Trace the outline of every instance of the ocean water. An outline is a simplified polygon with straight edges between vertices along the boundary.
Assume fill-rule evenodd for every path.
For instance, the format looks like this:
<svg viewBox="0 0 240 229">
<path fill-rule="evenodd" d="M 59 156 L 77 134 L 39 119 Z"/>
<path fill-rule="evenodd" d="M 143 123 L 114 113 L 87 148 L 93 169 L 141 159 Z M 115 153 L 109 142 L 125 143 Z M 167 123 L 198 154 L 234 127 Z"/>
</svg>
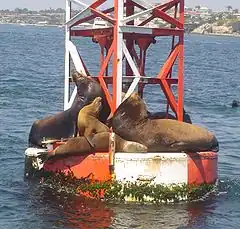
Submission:
<svg viewBox="0 0 240 229">
<path fill-rule="evenodd" d="M 0 152 L 0 228 L 6 229 L 13 228 L 93 228 L 146 228 L 150 229 L 161 228 L 211 228 L 215 229 L 224 228 L 239 228 L 240 220 L 240 109 L 231 109 L 231 103 L 233 99 L 240 99 L 240 38 L 188 35 L 185 38 L 185 106 L 194 123 L 204 126 L 215 133 L 220 143 L 219 162 L 219 186 L 216 194 L 205 199 L 190 203 L 164 204 L 159 206 L 134 204 L 110 204 L 87 200 L 80 197 L 71 197 L 44 190 L 39 183 L 23 181 L 24 159 L 24 151 L 27 146 L 28 134 L 33 121 L 63 109 L 64 55 L 64 32 L 59 28 L 52 28 L 10 25 L 0 25 Z M 169 42 L 163 39 L 149 51 L 146 71 L 150 74 L 155 74 L 159 71 L 159 67 L 155 68 L 152 66 L 159 66 L 166 56 L 166 52 Z M 95 52 L 97 45 L 87 43 L 86 38 L 81 41 L 76 41 L 82 44 L 81 52 L 92 74 L 96 73 L 98 62 Z M 146 89 L 145 95 L 150 110 L 160 109 L 165 103 L 164 98 L 158 95 L 159 87 L 153 86 Z"/>
</svg>

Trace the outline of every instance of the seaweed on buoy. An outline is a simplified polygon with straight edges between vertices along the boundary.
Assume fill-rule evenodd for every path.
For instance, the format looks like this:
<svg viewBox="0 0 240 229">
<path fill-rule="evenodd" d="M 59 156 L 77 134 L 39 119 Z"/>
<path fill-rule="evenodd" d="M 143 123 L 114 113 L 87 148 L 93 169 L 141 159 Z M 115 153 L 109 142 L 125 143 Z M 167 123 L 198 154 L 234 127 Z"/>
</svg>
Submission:
<svg viewBox="0 0 240 229">
<path fill-rule="evenodd" d="M 191 201 L 197 200 L 214 190 L 215 184 L 186 185 L 188 184 L 173 184 L 166 186 L 166 185 L 146 183 L 142 182 L 132 182 L 128 181 L 124 182 L 116 181 L 111 181 L 111 180 L 103 182 L 98 181 L 94 181 L 85 178 L 81 179 L 77 179 L 71 171 L 66 174 L 62 172 L 52 173 L 48 173 L 44 176 L 43 180 L 43 184 L 53 189 L 58 192 L 64 192 L 68 194 L 78 195 L 82 195 L 91 198 L 98 199 L 102 199 L 106 201 L 136 202 L 143 202 L 162 203 L 177 202 L 186 200 Z"/>
</svg>

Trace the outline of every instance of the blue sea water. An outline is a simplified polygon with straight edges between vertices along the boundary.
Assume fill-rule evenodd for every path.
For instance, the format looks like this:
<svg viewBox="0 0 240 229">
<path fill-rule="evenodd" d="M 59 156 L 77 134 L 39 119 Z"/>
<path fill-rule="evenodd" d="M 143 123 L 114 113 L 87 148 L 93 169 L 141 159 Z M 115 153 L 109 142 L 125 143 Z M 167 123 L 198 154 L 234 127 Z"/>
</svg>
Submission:
<svg viewBox="0 0 240 229">
<path fill-rule="evenodd" d="M 51 28 L 28 26 L 23 27 L 14 25 L 0 25 L 0 147 L 0 228 L 93 228 L 149 228 L 210 228 L 215 229 L 224 228 L 240 228 L 240 218 L 240 109 L 232 109 L 230 105 L 233 99 L 240 99 L 240 38 L 190 35 L 185 36 L 185 107 L 191 116 L 194 123 L 204 126 L 215 133 L 220 143 L 219 162 L 219 185 L 217 194 L 200 201 L 190 203 L 166 204 L 160 206 L 132 204 L 110 204 L 91 201 L 78 197 L 70 197 L 46 191 L 37 183 L 23 181 L 24 159 L 24 151 L 27 146 L 28 134 L 33 121 L 63 109 L 64 55 L 64 32 L 59 28 Z M 157 41 L 160 46 L 155 45 L 149 52 L 146 71 L 150 74 L 155 74 L 160 70 L 152 66 L 159 66 L 166 56 L 168 40 Z M 83 57 L 90 69 L 91 73 L 95 74 L 99 61 L 96 57 L 95 52 L 97 45 L 89 44 L 85 39 L 81 41 Z M 155 86 L 146 89 L 146 99 L 150 110 L 157 110 L 164 101 L 158 94 L 159 88 Z"/>
</svg>

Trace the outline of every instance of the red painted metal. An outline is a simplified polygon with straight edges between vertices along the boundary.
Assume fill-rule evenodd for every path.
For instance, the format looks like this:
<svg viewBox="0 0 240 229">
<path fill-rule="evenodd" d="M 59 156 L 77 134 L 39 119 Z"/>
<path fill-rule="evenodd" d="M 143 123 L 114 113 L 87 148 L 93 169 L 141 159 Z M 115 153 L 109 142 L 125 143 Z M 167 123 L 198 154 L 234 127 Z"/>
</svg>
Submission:
<svg viewBox="0 0 240 229">
<path fill-rule="evenodd" d="M 103 78 L 104 71 L 105 71 L 111 57 L 113 53 L 113 44 L 112 44 L 105 59 L 98 75 L 98 78 L 102 87 L 104 91 L 108 102 L 111 109 L 111 110 L 113 109 L 112 106 L 113 106 L 112 103 L 112 99 L 105 82 Z"/>
<path fill-rule="evenodd" d="M 115 24 L 116 20 L 110 17 L 106 14 L 101 12 L 101 11 L 96 10 L 92 8 L 91 7 L 91 12 L 96 16 L 100 17 L 105 20 L 113 24 Z"/>
<path fill-rule="evenodd" d="M 96 15 L 92 15 L 87 17 L 86 17 L 82 19 L 75 23 L 74 24 L 73 26 L 75 26 L 82 23 L 95 19 L 97 16 Z M 103 11 L 100 11 L 105 14 L 106 14 L 110 13 L 114 11 L 114 7 L 107 9 Z"/>
<path fill-rule="evenodd" d="M 198 185 L 203 184 L 213 184 L 216 182 L 218 175 L 218 154 L 215 152 L 202 152 L 198 154 L 194 153 L 189 153 L 188 156 L 188 184 Z"/>
<path fill-rule="evenodd" d="M 172 36 L 172 44 L 171 49 L 173 50 L 175 46 L 175 36 Z M 166 111 L 166 118 L 168 118 L 169 110 L 169 102 L 167 102 Z M 178 7 L 179 6 L 175 5 L 174 14 L 174 18 L 178 17 L 177 16 L 177 13 Z M 172 66 L 169 74 L 169 78 L 172 78 L 172 71 L 173 67 Z M 173 24 L 171 27 L 172 28 L 174 28 Z"/>
<path fill-rule="evenodd" d="M 167 100 L 167 112 L 168 114 L 169 105 L 180 121 L 183 119 L 183 89 L 184 47 L 184 0 L 172 0 L 168 2 L 157 6 L 152 6 L 152 11 L 146 19 L 137 25 L 134 25 L 134 20 L 127 22 L 125 27 L 127 32 L 123 32 L 123 38 L 129 52 L 136 64 L 140 74 L 142 77 L 139 83 L 138 91 L 142 94 L 144 85 L 149 84 L 159 84 Z M 101 49 L 100 56 L 101 66 L 97 77 L 105 93 L 113 113 L 117 107 L 116 95 L 117 91 L 118 76 L 117 71 L 118 59 L 117 55 L 118 45 L 118 25 L 119 21 L 118 8 L 118 0 L 113 1 L 113 7 L 101 11 L 96 8 L 103 4 L 106 0 L 98 0 L 91 4 L 89 8 L 93 14 L 84 18 L 75 23 L 75 25 L 94 19 L 98 16 L 110 22 L 112 26 L 108 28 L 94 29 L 82 29 L 82 30 L 71 28 L 70 35 L 75 36 L 92 37 L 94 42 L 98 43 Z M 156 38 L 160 36 L 172 36 L 172 46 L 168 56 L 160 71 L 156 77 L 146 77 L 145 68 L 148 49 Z M 146 6 L 131 0 L 127 0 L 124 5 L 126 17 L 134 15 L 134 6 L 142 10 L 147 10 Z M 170 27 L 158 28 L 148 28 L 144 30 L 143 26 L 150 22 L 156 18 L 162 19 L 171 26 Z M 123 58 L 125 62 L 125 69 L 122 70 L 126 76 L 123 79 L 123 83 L 131 84 L 133 72 L 127 60 Z M 177 95 L 175 96 L 170 86 L 174 84 L 177 85 Z M 107 70 L 111 59 L 112 69 L 111 75 L 109 75 Z M 173 76 L 172 68 L 175 63 L 177 70 L 177 74 Z M 107 86 L 108 84 L 112 84 L 112 94 L 111 96 Z M 138 45 L 140 50 L 139 55 L 136 51 L 136 45 Z M 106 55 L 103 53 L 106 49 Z M 113 14 L 108 14 L 113 12 Z"/>
<path fill-rule="evenodd" d="M 100 6 L 108 0 L 96 0 L 95 2 L 91 4 L 91 8 L 94 8 L 95 9 Z"/>
<path fill-rule="evenodd" d="M 96 153 L 91 153 L 85 156 L 69 156 L 61 159 L 57 158 L 56 159 L 52 159 L 44 163 L 44 170 L 47 171 L 57 172 L 60 171 L 64 172 L 66 174 L 71 171 L 73 172 L 75 177 L 79 179 L 82 178 L 89 178 L 94 181 L 107 181 L 111 179 L 111 175 L 109 169 L 109 152 L 98 152 Z"/>
<path fill-rule="evenodd" d="M 184 104 L 183 100 L 184 92 L 184 83 L 183 78 L 184 78 L 183 74 L 184 70 L 184 36 L 182 35 L 183 36 L 179 36 L 179 54 L 178 59 L 179 57 L 178 64 L 178 80 L 179 78 L 178 85 L 178 110 L 177 112 L 178 120 L 183 121 L 183 112 Z M 181 5 L 180 3 L 180 21 L 184 26 L 184 1 Z"/>
<path fill-rule="evenodd" d="M 117 79 L 117 72 L 118 58 L 117 54 L 118 44 L 117 46 L 118 38 L 118 29 L 119 23 L 118 16 L 119 18 L 118 11 L 118 0 L 114 0 L 114 17 L 116 20 L 116 22 L 113 28 L 114 33 L 113 34 L 113 45 L 114 49 L 113 58 L 113 80 L 112 89 L 113 93 L 112 97 L 113 99 L 113 103 L 111 107 L 113 109 L 110 111 L 115 112 L 117 106 Z"/>
<path fill-rule="evenodd" d="M 173 49 L 171 53 L 165 62 L 158 76 L 158 78 L 163 79 L 167 78 L 168 75 L 179 53 L 179 44 L 177 44 Z"/>
</svg>

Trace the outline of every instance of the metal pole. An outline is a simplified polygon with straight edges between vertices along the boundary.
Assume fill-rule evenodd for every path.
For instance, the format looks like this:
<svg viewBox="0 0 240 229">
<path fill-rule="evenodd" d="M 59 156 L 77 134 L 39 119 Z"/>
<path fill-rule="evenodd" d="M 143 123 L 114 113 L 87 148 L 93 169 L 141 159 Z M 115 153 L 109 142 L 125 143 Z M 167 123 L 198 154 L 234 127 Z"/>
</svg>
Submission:
<svg viewBox="0 0 240 229">
<path fill-rule="evenodd" d="M 119 28 L 120 24 L 120 22 L 123 18 L 123 9 L 124 3 L 123 5 L 123 0 L 114 0 L 114 18 L 116 19 L 116 23 L 114 26 L 114 46 L 113 67 L 113 113 L 121 103 L 122 83 L 122 59 L 123 53 L 122 55 L 123 49 L 123 35 Z"/>
<path fill-rule="evenodd" d="M 179 37 L 179 46 L 178 65 L 178 120 L 183 121 L 183 114 L 184 100 L 183 95 L 184 97 L 184 33 L 182 33 Z M 180 21 L 184 26 L 184 0 L 181 0 L 180 3 Z"/>
<path fill-rule="evenodd" d="M 69 85 L 70 67 L 70 54 L 68 48 L 68 43 L 70 40 L 70 29 L 66 24 L 65 26 L 65 73 L 64 90 L 64 110 L 68 109 L 69 95 Z M 70 0 L 66 0 L 66 22 L 68 22 L 70 20 L 71 16 L 71 2 Z"/>
</svg>

